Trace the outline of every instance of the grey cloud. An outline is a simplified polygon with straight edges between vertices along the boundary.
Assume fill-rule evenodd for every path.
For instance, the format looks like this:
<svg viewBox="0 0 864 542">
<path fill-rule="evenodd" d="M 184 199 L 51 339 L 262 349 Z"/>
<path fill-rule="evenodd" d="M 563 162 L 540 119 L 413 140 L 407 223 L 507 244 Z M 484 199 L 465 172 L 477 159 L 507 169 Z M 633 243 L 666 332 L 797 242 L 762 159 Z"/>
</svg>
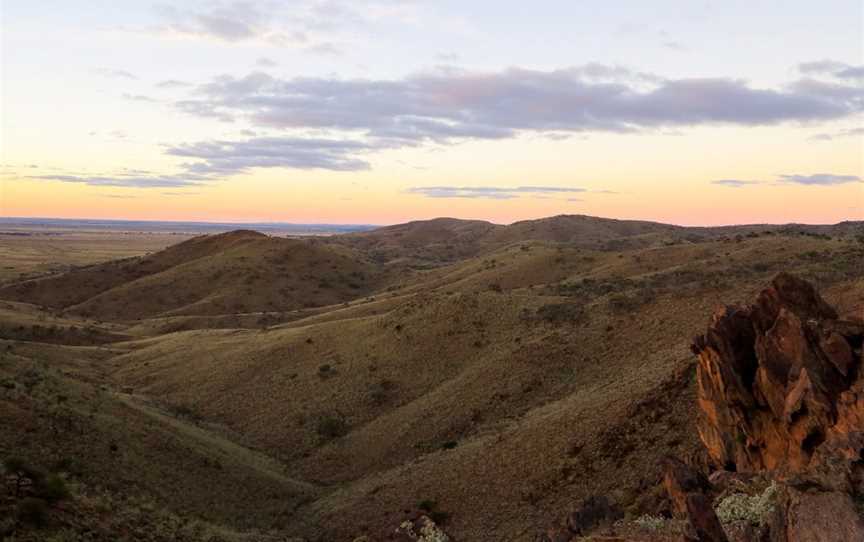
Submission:
<svg viewBox="0 0 864 542">
<path fill-rule="evenodd" d="M 726 179 L 711 181 L 712 184 L 734 188 L 740 188 L 755 185 L 764 184 L 760 181 L 750 180 Z"/>
<path fill-rule="evenodd" d="M 843 184 L 862 182 L 862 177 L 851 175 L 840 175 L 820 173 L 808 175 L 796 174 L 787 174 L 779 175 L 773 185 L 794 184 L 814 186 L 831 186 Z M 756 180 L 719 179 L 711 182 L 713 184 L 735 188 L 740 188 L 757 185 L 763 185 L 767 182 Z"/>
<path fill-rule="evenodd" d="M 826 59 L 824 60 L 814 61 L 799 64 L 798 68 L 801 73 L 828 75 L 843 79 L 859 79 L 864 78 L 864 65 L 852 65 L 841 62 Z"/>
<path fill-rule="evenodd" d="M 188 171 L 200 175 L 231 175 L 244 172 L 252 168 L 261 167 L 273 167 L 303 169 L 324 169 L 338 171 L 355 171 L 369 169 L 369 164 L 355 155 L 372 149 L 368 144 L 359 141 L 312 138 L 280 137 L 260 137 L 242 141 L 209 141 L 175 146 L 167 149 L 169 155 L 192 158 L 200 161 L 183 165 Z"/>
<path fill-rule="evenodd" d="M 256 3 L 245 1 L 214 1 L 203 5 L 200 9 L 182 9 L 171 6 L 163 6 L 158 10 L 166 23 L 159 29 L 169 34 L 212 39 L 230 43 L 257 41 L 280 47 L 300 47 L 310 52 L 329 52 L 333 46 L 327 42 L 315 43 L 310 39 L 307 30 L 316 28 L 317 15 L 312 8 L 319 2 L 292 2 L 290 8 L 276 3 Z M 271 67 L 269 59 L 258 59 L 266 61 L 257 65 Z"/>
<path fill-rule="evenodd" d="M 805 185 L 828 186 L 851 183 L 857 183 L 862 182 L 861 177 L 852 175 L 839 175 L 822 173 L 809 175 L 794 174 L 780 175 L 779 181 L 785 183 L 791 183 Z"/>
<path fill-rule="evenodd" d="M 496 199 L 514 199 L 526 195 L 531 195 L 542 198 L 544 194 L 571 193 L 585 192 L 585 189 L 579 188 L 534 186 L 522 186 L 513 188 L 507 187 L 485 187 L 453 186 L 429 186 L 425 187 L 413 187 L 406 190 L 407 193 L 420 195 L 431 198 L 473 198 Z"/>
<path fill-rule="evenodd" d="M 491 139 L 512 137 L 523 131 L 558 133 L 597 132 L 627 132 L 712 124 L 759 125 L 839 119 L 864 109 L 864 88 L 804 79 L 784 89 L 759 89 L 739 80 L 717 78 L 665 79 L 615 66 L 589 65 L 546 72 L 515 68 L 493 73 L 474 73 L 450 69 L 393 80 L 346 80 L 331 78 L 306 78 L 280 79 L 258 71 L 241 78 L 223 76 L 198 88 L 197 97 L 177 103 L 177 107 L 190 114 L 227 120 L 243 117 L 254 125 L 281 128 L 353 131 L 389 146 L 393 139 L 416 145 L 429 141 L 443 143 L 461 139 Z"/>
<path fill-rule="evenodd" d="M 261 57 L 256 60 L 256 65 L 262 67 L 273 67 L 278 66 L 276 62 L 269 58 L 263 57 Z"/>
<path fill-rule="evenodd" d="M 175 176 L 165 175 L 139 176 L 128 176 L 124 175 L 110 176 L 66 175 L 42 175 L 29 177 L 30 179 L 83 184 L 94 186 L 128 187 L 137 188 L 159 188 L 180 187 L 198 184 L 202 177 L 198 176 L 182 175 Z"/>
</svg>

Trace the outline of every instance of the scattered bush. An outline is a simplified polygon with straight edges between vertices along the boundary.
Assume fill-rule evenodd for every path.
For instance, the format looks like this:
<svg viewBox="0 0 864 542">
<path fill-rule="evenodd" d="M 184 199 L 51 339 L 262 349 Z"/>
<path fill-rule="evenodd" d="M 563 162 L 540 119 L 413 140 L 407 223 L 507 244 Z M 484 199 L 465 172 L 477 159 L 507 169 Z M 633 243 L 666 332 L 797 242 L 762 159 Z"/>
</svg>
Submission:
<svg viewBox="0 0 864 542">
<path fill-rule="evenodd" d="M 542 306 L 537 309 L 537 317 L 546 322 L 554 324 L 569 323 L 575 323 L 580 321 L 584 318 L 584 313 L 581 307 L 573 303 L 555 303 Z"/>
<path fill-rule="evenodd" d="M 643 530 L 654 532 L 665 530 L 667 524 L 667 520 L 660 516 L 646 515 L 642 515 L 633 520 L 633 524 Z"/>
<path fill-rule="evenodd" d="M 734 493 L 720 500 L 715 509 L 718 517 L 723 524 L 738 522 L 746 522 L 755 526 L 765 525 L 770 518 L 775 508 L 777 487 L 774 481 L 760 494 L 751 496 L 743 493 Z"/>
</svg>

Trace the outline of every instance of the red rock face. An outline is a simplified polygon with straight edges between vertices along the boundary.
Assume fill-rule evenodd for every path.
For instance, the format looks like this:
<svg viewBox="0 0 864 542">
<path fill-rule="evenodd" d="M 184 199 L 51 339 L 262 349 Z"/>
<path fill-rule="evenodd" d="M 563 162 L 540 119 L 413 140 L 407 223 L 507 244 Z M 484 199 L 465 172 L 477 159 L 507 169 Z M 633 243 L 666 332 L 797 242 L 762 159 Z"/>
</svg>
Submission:
<svg viewBox="0 0 864 542">
<path fill-rule="evenodd" d="M 779 274 L 753 305 L 729 307 L 714 315 L 706 333 L 694 341 L 693 349 L 699 358 L 697 370 L 698 402 L 702 412 L 696 424 L 701 438 L 717 467 L 740 472 L 773 471 L 795 474 L 841 451 L 851 461 L 860 461 L 864 413 L 864 382 L 860 381 L 864 323 L 840 320 L 809 283 L 788 274 Z"/>
</svg>

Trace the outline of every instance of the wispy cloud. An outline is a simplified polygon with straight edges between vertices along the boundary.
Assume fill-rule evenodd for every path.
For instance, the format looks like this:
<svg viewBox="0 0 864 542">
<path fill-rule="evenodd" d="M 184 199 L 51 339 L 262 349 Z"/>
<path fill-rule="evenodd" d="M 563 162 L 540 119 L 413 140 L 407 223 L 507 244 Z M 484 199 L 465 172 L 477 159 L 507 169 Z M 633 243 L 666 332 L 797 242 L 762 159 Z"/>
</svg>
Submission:
<svg viewBox="0 0 864 542">
<path fill-rule="evenodd" d="M 125 70 L 120 69 L 106 68 L 97 68 L 92 71 L 94 74 L 110 78 L 118 78 L 136 80 L 139 78 L 137 76 Z"/>
<path fill-rule="evenodd" d="M 164 89 L 172 89 L 183 88 L 193 86 L 193 84 L 185 81 L 177 80 L 171 79 L 173 80 L 165 80 L 160 82 L 156 84 L 156 87 Z"/>
<path fill-rule="evenodd" d="M 256 65 L 260 67 L 274 67 L 278 65 L 275 61 L 269 58 L 265 57 L 261 57 L 256 60 Z"/>
<path fill-rule="evenodd" d="M 836 139 L 852 137 L 864 137 L 864 128 L 860 127 L 856 128 L 852 128 L 840 130 L 833 132 L 828 132 L 820 133 L 810 137 L 809 139 L 813 141 L 831 141 Z"/>
<path fill-rule="evenodd" d="M 786 184 L 795 184 L 811 186 L 831 186 L 852 183 L 864 182 L 861 177 L 853 175 L 841 175 L 821 173 L 808 175 L 798 174 L 787 174 L 779 175 L 777 179 L 770 183 L 758 180 L 748 180 L 726 179 L 711 181 L 712 184 L 734 188 L 742 188 L 752 186 L 773 184 L 774 186 Z"/>
<path fill-rule="evenodd" d="M 802 63 L 798 65 L 799 71 L 804 74 L 823 75 L 827 75 L 842 79 L 860 79 L 864 78 L 864 65 L 851 65 L 846 63 L 825 59 L 821 60 Z"/>
<path fill-rule="evenodd" d="M 672 40 L 662 42 L 663 47 L 674 51 L 678 51 L 683 52 L 688 50 L 688 48 L 680 42 Z"/>
<path fill-rule="evenodd" d="M 840 175 L 822 173 L 809 175 L 793 174 L 780 175 L 779 182 L 815 186 L 829 186 L 852 183 L 858 183 L 862 182 L 862 178 L 854 175 Z"/>
<path fill-rule="evenodd" d="M 739 188 L 756 185 L 765 184 L 761 181 L 751 180 L 725 179 L 717 180 L 711 181 L 712 184 L 728 187 L 735 188 Z"/>
<path fill-rule="evenodd" d="M 175 156 L 192 158 L 200 161 L 183 165 L 190 172 L 201 175 L 227 176 L 245 172 L 252 168 L 261 167 L 267 168 L 274 167 L 300 169 L 325 169 L 337 171 L 355 171 L 369 169 L 369 163 L 355 156 L 374 149 L 362 141 L 311 138 L 282 137 L 259 137 L 241 141 L 215 140 L 174 146 L 167 149 L 167 154 Z"/>
<path fill-rule="evenodd" d="M 158 102 L 158 100 L 154 98 L 145 95 L 125 93 L 122 95 L 124 99 L 132 101 L 144 102 L 148 102 L 153 103 Z"/>
<path fill-rule="evenodd" d="M 316 54 L 334 54 L 342 51 L 328 37 L 343 20 L 354 16 L 354 12 L 335 1 L 299 0 L 286 4 L 276 2 L 256 3 L 245 1 L 224 1 L 216 0 L 191 8 L 163 5 L 157 9 L 163 21 L 156 29 L 157 34 L 172 37 L 208 39 L 229 43 L 254 42 L 270 46 L 292 48 Z M 262 57 L 257 64 L 263 67 L 276 66 L 272 60 Z"/>
<path fill-rule="evenodd" d="M 128 187 L 135 188 L 159 188 L 180 187 L 198 184 L 205 179 L 201 176 L 187 175 L 170 176 L 166 175 L 131 176 L 119 175 L 114 176 L 64 175 L 41 175 L 28 177 L 29 179 L 81 184 L 93 186 Z"/>
<path fill-rule="evenodd" d="M 535 197 L 540 197 L 550 194 L 561 194 L 585 192 L 585 189 L 572 187 L 528 186 L 510 187 L 457 186 L 430 186 L 426 187 L 413 187 L 406 190 L 407 193 L 420 195 L 430 198 L 469 198 L 498 199 L 513 199 L 527 195 Z"/>
</svg>

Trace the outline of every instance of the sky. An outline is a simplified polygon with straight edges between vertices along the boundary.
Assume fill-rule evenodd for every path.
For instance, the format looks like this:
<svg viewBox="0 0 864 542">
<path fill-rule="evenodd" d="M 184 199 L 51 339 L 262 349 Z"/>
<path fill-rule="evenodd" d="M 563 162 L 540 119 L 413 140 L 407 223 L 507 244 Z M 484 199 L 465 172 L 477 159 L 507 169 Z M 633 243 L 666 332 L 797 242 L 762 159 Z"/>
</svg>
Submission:
<svg viewBox="0 0 864 542">
<path fill-rule="evenodd" d="M 248 1 L 0 0 L 0 216 L 218 221 L 387 224 L 445 216 L 505 223 L 561 214 L 580 214 L 696 225 L 864 220 L 864 5 L 859 0 L 589 1 L 314 0 Z"/>
</svg>

